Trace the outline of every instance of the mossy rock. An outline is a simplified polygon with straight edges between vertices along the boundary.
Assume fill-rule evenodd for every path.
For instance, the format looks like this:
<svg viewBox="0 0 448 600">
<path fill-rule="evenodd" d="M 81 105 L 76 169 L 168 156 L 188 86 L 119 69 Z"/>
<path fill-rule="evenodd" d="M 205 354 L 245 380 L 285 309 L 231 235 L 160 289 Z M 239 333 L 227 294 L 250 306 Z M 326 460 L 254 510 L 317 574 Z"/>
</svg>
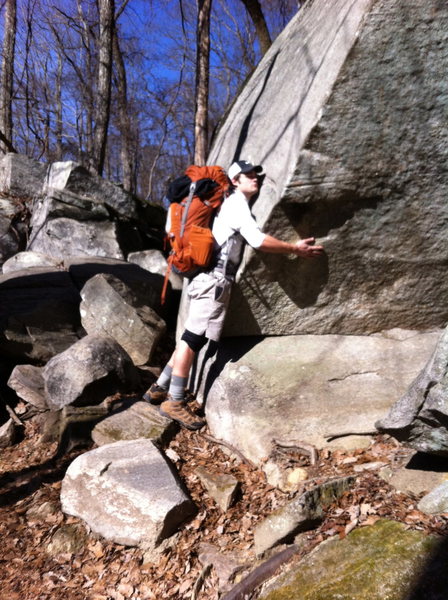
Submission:
<svg viewBox="0 0 448 600">
<path fill-rule="evenodd" d="M 265 600 L 422 600 L 441 600 L 446 597 L 448 586 L 448 547 L 445 541 L 435 536 L 427 536 L 423 532 L 406 530 L 404 525 L 394 521 L 382 520 L 372 526 L 356 529 L 344 539 L 333 538 L 321 544 L 291 571 L 276 581 L 270 589 L 258 598 Z"/>
</svg>

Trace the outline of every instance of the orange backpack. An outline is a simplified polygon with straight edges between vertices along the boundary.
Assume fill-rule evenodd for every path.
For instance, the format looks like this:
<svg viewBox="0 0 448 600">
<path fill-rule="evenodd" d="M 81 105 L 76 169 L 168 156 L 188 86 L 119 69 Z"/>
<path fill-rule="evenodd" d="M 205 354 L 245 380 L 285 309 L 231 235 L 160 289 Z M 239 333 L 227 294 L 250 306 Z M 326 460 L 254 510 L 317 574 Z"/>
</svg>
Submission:
<svg viewBox="0 0 448 600">
<path fill-rule="evenodd" d="M 166 199 L 171 203 L 168 209 L 167 224 L 167 239 L 171 247 L 170 253 L 168 257 L 168 267 L 162 293 L 162 303 L 164 302 L 167 284 L 171 268 L 180 275 L 191 276 L 209 265 L 212 257 L 214 240 L 211 228 L 211 222 L 212 218 L 221 205 L 228 192 L 230 182 L 224 169 L 219 166 L 196 166 L 192 165 L 186 169 L 184 175 L 173 181 L 169 187 Z"/>
</svg>

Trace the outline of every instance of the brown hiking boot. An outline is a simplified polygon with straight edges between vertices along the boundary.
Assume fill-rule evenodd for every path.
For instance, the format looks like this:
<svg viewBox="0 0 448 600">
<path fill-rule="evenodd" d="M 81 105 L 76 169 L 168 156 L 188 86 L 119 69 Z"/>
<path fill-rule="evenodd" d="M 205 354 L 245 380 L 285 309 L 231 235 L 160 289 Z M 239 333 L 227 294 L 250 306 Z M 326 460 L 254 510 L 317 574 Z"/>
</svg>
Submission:
<svg viewBox="0 0 448 600">
<path fill-rule="evenodd" d="M 168 394 L 167 390 L 157 385 L 157 383 L 153 383 L 147 391 L 143 395 L 143 400 L 152 404 L 160 404 L 166 399 Z"/>
<path fill-rule="evenodd" d="M 161 415 L 176 421 L 182 426 L 190 430 L 197 430 L 205 426 L 206 422 L 191 411 L 186 405 L 185 401 L 176 401 L 172 399 L 170 395 L 168 395 L 168 399 L 161 404 L 159 411 Z"/>
<path fill-rule="evenodd" d="M 154 405 L 158 405 L 167 399 L 168 391 L 165 389 L 157 385 L 157 383 L 153 383 L 148 390 L 144 393 L 142 397 L 144 401 L 148 402 Z M 195 399 L 195 395 L 187 389 L 185 389 L 184 398 L 184 402 L 190 402 Z"/>
</svg>

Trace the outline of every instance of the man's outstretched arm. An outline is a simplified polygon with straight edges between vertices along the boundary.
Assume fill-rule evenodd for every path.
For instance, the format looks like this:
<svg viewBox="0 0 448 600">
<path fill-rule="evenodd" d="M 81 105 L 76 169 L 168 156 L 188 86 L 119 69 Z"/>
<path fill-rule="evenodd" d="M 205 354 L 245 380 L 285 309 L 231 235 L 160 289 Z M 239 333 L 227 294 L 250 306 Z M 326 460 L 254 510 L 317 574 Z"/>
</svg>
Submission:
<svg viewBox="0 0 448 600">
<path fill-rule="evenodd" d="M 315 238 L 307 238 L 294 243 L 290 243 L 282 241 L 270 235 L 266 235 L 261 245 L 257 249 L 269 253 L 292 254 L 305 258 L 311 258 L 321 256 L 324 251 L 323 246 L 315 245 Z"/>
</svg>

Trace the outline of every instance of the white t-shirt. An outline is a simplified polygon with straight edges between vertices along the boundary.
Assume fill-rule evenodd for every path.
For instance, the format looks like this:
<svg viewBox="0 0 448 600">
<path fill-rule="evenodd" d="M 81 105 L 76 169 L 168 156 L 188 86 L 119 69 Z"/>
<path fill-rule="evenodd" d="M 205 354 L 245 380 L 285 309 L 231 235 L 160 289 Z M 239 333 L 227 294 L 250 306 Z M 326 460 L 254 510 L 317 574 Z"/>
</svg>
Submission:
<svg viewBox="0 0 448 600">
<path fill-rule="evenodd" d="M 224 200 L 224 201 L 213 223 L 212 231 L 218 245 L 222 246 L 234 233 L 238 232 L 242 235 L 249 245 L 255 248 L 259 248 L 262 244 L 266 235 L 262 233 L 250 211 L 247 198 L 242 192 L 237 190 Z"/>
</svg>

